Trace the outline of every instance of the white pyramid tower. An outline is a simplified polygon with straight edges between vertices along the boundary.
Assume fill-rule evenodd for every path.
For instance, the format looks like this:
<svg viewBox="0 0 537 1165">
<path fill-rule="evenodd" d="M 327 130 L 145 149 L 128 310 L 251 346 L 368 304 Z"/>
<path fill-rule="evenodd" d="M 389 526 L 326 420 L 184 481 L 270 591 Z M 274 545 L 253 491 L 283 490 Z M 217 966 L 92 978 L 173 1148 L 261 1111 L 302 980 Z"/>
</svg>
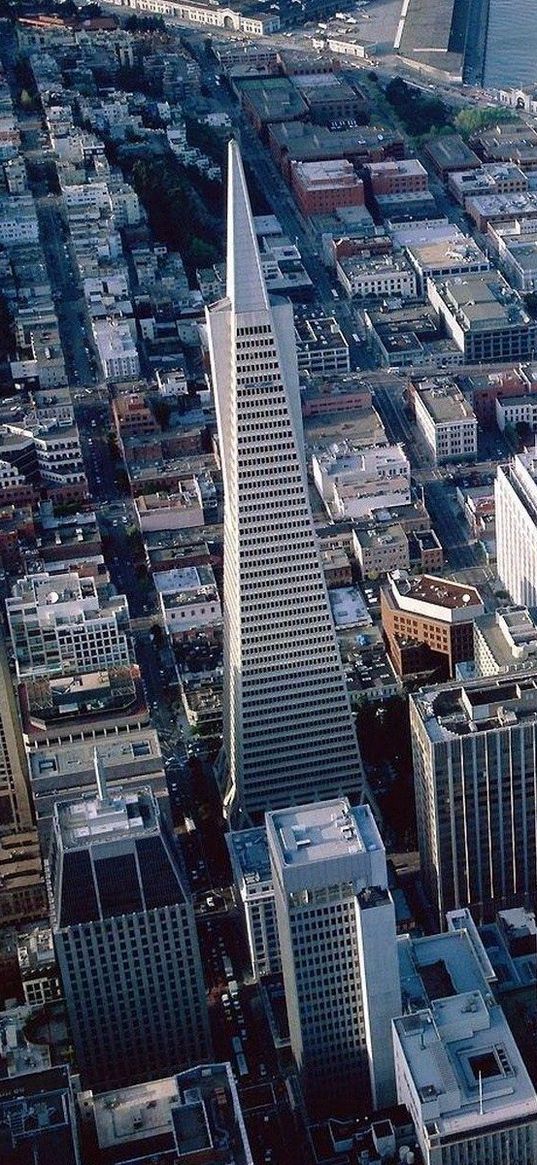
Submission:
<svg viewBox="0 0 537 1165">
<path fill-rule="evenodd" d="M 227 297 L 206 311 L 225 491 L 224 544 L 224 749 L 228 775 L 226 810 L 254 818 L 267 810 L 328 798 L 343 793 L 358 801 L 364 776 L 311 512 L 303 463 L 292 313 L 288 303 L 271 307 L 264 280 L 238 144 L 231 142 L 228 162 Z"/>
</svg>

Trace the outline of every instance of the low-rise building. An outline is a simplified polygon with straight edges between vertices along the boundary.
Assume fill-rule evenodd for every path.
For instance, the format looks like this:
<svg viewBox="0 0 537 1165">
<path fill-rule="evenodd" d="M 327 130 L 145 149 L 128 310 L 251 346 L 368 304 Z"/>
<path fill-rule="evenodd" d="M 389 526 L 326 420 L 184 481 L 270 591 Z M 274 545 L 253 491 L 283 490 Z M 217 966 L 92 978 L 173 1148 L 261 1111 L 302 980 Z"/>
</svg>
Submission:
<svg viewBox="0 0 537 1165">
<path fill-rule="evenodd" d="M 516 429 L 520 426 L 528 431 L 535 432 L 537 427 L 537 396 L 527 393 L 519 396 L 499 397 L 495 401 L 496 421 L 499 429 L 503 433 L 507 427 Z"/>
<path fill-rule="evenodd" d="M 419 367 L 430 369 L 442 369 L 460 366 L 464 359 L 463 353 L 453 339 L 447 337 L 440 321 L 430 305 L 410 302 L 401 307 L 395 302 L 394 306 L 388 302 L 376 307 L 367 307 L 364 312 L 368 341 L 382 365 L 396 368 Z"/>
<path fill-rule="evenodd" d="M 436 465 L 452 461 L 464 461 L 476 458 L 478 427 L 474 412 L 461 391 L 452 379 L 436 378 L 411 382 L 410 401 L 414 411 L 417 426 L 424 438 L 432 458 Z"/>
<path fill-rule="evenodd" d="M 37 831 L 33 828 L 13 833 L 5 833 L 0 840 L 0 923 L 2 927 L 41 919 L 48 914 L 48 900 L 40 848 Z"/>
<path fill-rule="evenodd" d="M 362 518 L 373 511 L 406 504 L 410 501 L 410 464 L 400 445 L 387 445 L 360 450 L 341 443 L 326 451 L 312 454 L 312 463 L 314 482 L 321 497 L 334 517 Z"/>
<path fill-rule="evenodd" d="M 373 163 L 367 163 L 364 168 L 366 188 L 373 196 L 418 193 L 428 191 L 428 173 L 416 157 L 397 161 L 391 160 Z"/>
<path fill-rule="evenodd" d="M 253 1159 L 231 1064 L 207 1063 L 166 1078 L 156 1079 L 105 1093 L 82 1092 L 78 1099 L 81 1128 L 81 1140 L 85 1158 L 94 1165 L 128 1165 L 134 1158 L 144 1163 L 174 1161 L 181 1165 L 191 1165 L 196 1160 L 208 1163 L 220 1158 L 222 1143 L 226 1146 L 226 1158 L 230 1165 L 253 1165 Z"/>
<path fill-rule="evenodd" d="M 459 204 L 465 207 L 467 198 L 485 194 L 515 194 L 527 191 L 529 182 L 527 175 L 517 166 L 509 163 L 487 163 L 477 169 L 457 171 L 450 174 L 447 183 L 449 191 Z"/>
<path fill-rule="evenodd" d="M 299 372 L 307 372 L 315 376 L 328 376 L 338 373 L 350 372 L 349 346 L 335 317 L 331 316 L 307 314 L 299 314 L 295 312 L 294 323 L 297 359 Z"/>
<path fill-rule="evenodd" d="M 473 659 L 473 620 L 485 612 L 479 592 L 475 588 L 430 575 L 411 577 L 405 572 L 394 571 L 381 589 L 381 617 L 383 630 L 392 662 L 400 676 L 442 667 L 449 676 L 455 675 L 455 664 Z"/>
<path fill-rule="evenodd" d="M 131 327 L 127 321 L 102 319 L 95 319 L 92 326 L 94 340 L 98 353 L 103 375 L 106 379 L 112 380 L 127 379 L 136 379 L 140 374 L 140 365 L 135 341 L 133 337 Z"/>
<path fill-rule="evenodd" d="M 367 527 L 356 529 L 354 533 L 354 546 L 361 573 L 364 578 L 376 578 L 381 574 L 397 569 L 408 570 L 410 566 L 409 549 L 409 540 L 401 525 L 396 523 L 374 523 Z"/>
<path fill-rule="evenodd" d="M 530 317 L 518 294 L 496 270 L 482 273 L 456 277 L 441 282 L 427 281 L 427 293 L 429 301 L 464 357 L 464 363 L 490 363 L 516 361 L 531 358 L 537 347 L 537 322 Z"/>
<path fill-rule="evenodd" d="M 484 1165 L 491 1160 L 508 1160 L 511 1155 L 522 1165 L 532 1165 L 537 1151 L 537 1096 L 507 1020 L 490 990 L 494 975 L 477 931 L 460 930 L 419 939 L 403 936 L 398 941 L 403 1001 L 407 1003 L 407 1013 L 392 1022 L 398 1099 L 413 1115 L 418 1141 L 425 1165 L 450 1165 L 454 1160 Z"/>
<path fill-rule="evenodd" d="M 411 532 L 409 538 L 409 555 L 411 567 L 417 567 L 420 572 L 426 574 L 434 574 L 442 569 L 444 562 L 444 554 L 442 545 L 435 531 L 431 530 Z"/>
<path fill-rule="evenodd" d="M 427 279 L 442 279 L 470 273 L 487 271 L 490 267 L 490 262 L 473 239 L 454 229 L 452 237 L 444 240 L 410 244 L 405 250 L 419 277 L 421 290 L 425 289 Z"/>
<path fill-rule="evenodd" d="M 321 538 L 321 553 L 324 577 L 328 588 L 344 586 L 349 586 L 352 582 L 352 566 L 348 554 L 342 546 L 324 545 Z"/>
<path fill-rule="evenodd" d="M 537 218 L 537 193 L 531 190 L 524 192 L 512 194 L 496 194 L 474 195 L 466 199 L 465 209 L 467 214 L 480 232 L 486 232 L 489 224 L 511 221 L 522 218 L 528 220 Z"/>
<path fill-rule="evenodd" d="M 37 243 L 39 238 L 38 222 L 33 197 L 30 193 L 0 195 L 0 245 L 8 248 L 23 243 Z"/>
<path fill-rule="evenodd" d="M 337 276 L 347 295 L 352 298 L 367 299 L 391 296 L 409 300 L 416 299 L 418 295 L 418 290 L 415 270 L 404 255 L 383 255 L 366 257 L 362 255 L 339 258 L 336 264 Z"/>
<path fill-rule="evenodd" d="M 339 373 L 336 379 L 332 375 L 315 377 L 301 375 L 300 392 L 303 418 L 338 412 L 345 413 L 359 411 L 372 405 L 372 388 L 363 378 L 360 373 Z"/>
<path fill-rule="evenodd" d="M 462 485 L 457 487 L 456 498 L 473 537 L 477 539 L 487 535 L 490 539 L 494 536 L 495 514 L 494 489 L 493 483 L 481 485 Z"/>
<path fill-rule="evenodd" d="M 380 161 L 390 158 L 403 158 L 405 153 L 405 143 L 400 133 L 376 126 L 361 126 L 337 130 L 296 120 L 270 124 L 268 135 L 269 145 L 273 156 L 287 181 L 289 181 L 292 161 L 312 162 L 325 160 L 345 158 L 354 163 L 364 164 L 369 161 Z"/>
<path fill-rule="evenodd" d="M 136 497 L 134 502 L 139 525 L 143 534 L 152 531 L 177 529 L 204 526 L 203 504 L 200 491 L 195 478 L 189 483 L 177 483 L 177 488 L 175 492 L 146 493 Z"/>
<path fill-rule="evenodd" d="M 306 103 L 311 119 L 314 123 L 328 125 L 339 122 L 361 123 L 368 120 L 369 104 L 363 92 L 337 73 L 312 70 L 312 71 L 296 73 L 292 80 Z"/>
<path fill-rule="evenodd" d="M 496 224 L 494 228 L 489 227 L 489 235 L 498 252 L 498 258 L 511 284 L 523 294 L 533 293 L 537 288 L 537 220 L 530 218 L 522 218 L 514 221 Z"/>
<path fill-rule="evenodd" d="M 54 1157 L 64 1165 L 79 1165 L 81 1159 L 76 1114 L 74 1081 L 67 1066 L 41 1067 L 38 1047 L 33 1045 L 31 1049 L 26 1046 L 17 1060 L 19 1069 L 0 1080 L 0 1122 L 3 1132 L 3 1154 L 6 1160 L 16 1165 L 26 1160 L 43 1162 Z"/>
<path fill-rule="evenodd" d="M 158 596 L 161 613 L 165 628 L 172 637 L 186 635 L 203 629 L 205 633 L 222 625 L 222 611 L 213 570 L 210 565 L 195 567 L 188 567 L 155 573 L 153 577 Z"/>
<path fill-rule="evenodd" d="M 235 79 L 234 87 L 246 115 L 259 133 L 268 124 L 284 122 L 305 118 L 308 113 L 308 106 L 298 90 L 291 80 L 283 76 L 262 76 Z"/>
<path fill-rule="evenodd" d="M 528 173 L 537 169 L 537 132 L 523 121 L 517 120 L 506 122 L 498 122 L 493 127 L 477 131 L 471 140 L 471 145 L 485 162 L 512 162 Z"/>
<path fill-rule="evenodd" d="M 300 211 L 306 216 L 318 214 L 332 213 L 338 207 L 363 205 L 364 201 L 363 183 L 350 162 L 344 158 L 319 162 L 294 162 L 291 168 L 291 188 Z"/>
<path fill-rule="evenodd" d="M 481 160 L 467 144 L 459 134 L 454 133 L 435 137 L 429 139 L 424 148 L 425 153 L 437 172 L 443 180 L 447 180 L 450 173 L 455 171 L 479 169 L 481 165 Z"/>
<path fill-rule="evenodd" d="M 226 836 L 234 882 L 242 910 L 248 943 L 248 947 L 253 977 L 258 980 L 264 976 L 279 972 L 281 968 L 280 950 L 276 919 L 273 881 L 265 826 L 230 832 Z"/>
<path fill-rule="evenodd" d="M 243 12 L 230 6 L 221 7 L 197 3 L 192 0 L 136 0 L 138 11 L 154 16 L 156 2 L 158 2 L 158 15 L 175 17 L 183 21 L 207 28 L 220 28 L 254 36 L 265 36 L 278 30 L 280 26 L 280 19 L 278 14 L 272 12 L 268 14 L 254 5 Z M 123 0 L 110 0 L 114 4 L 123 7 Z"/>
</svg>

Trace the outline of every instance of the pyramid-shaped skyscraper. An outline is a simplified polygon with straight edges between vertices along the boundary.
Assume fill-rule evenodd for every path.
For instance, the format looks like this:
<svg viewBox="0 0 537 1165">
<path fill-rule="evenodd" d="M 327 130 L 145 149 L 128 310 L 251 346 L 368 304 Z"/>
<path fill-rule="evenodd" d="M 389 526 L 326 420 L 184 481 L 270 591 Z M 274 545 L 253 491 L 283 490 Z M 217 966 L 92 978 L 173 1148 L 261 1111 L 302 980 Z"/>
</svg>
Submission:
<svg viewBox="0 0 537 1165">
<path fill-rule="evenodd" d="M 206 311 L 224 483 L 224 750 L 227 769 L 226 811 L 253 819 L 267 810 L 348 794 L 356 803 L 362 791 L 363 770 L 310 507 L 303 459 L 292 311 L 288 302 L 271 303 L 266 289 L 241 158 L 236 142 L 229 145 L 227 225 L 227 296 Z"/>
</svg>

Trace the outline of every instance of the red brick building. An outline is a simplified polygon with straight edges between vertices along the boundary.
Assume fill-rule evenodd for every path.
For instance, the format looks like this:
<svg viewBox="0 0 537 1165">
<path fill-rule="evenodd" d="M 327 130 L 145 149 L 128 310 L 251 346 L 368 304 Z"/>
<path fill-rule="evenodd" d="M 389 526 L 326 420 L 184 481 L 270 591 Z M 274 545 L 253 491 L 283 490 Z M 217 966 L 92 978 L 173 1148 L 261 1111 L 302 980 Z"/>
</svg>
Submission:
<svg viewBox="0 0 537 1165">
<path fill-rule="evenodd" d="M 366 187 L 374 196 L 381 195 L 393 195 L 405 193 L 419 193 L 428 191 L 428 174 L 422 164 L 414 158 L 403 160 L 389 160 L 381 162 L 368 163 L 364 168 L 365 172 Z"/>
<path fill-rule="evenodd" d="M 291 188 L 298 206 L 302 213 L 306 216 L 317 214 L 328 214 L 341 207 L 364 205 L 364 188 L 362 180 L 358 177 L 351 163 L 345 159 L 311 162 L 293 162 L 291 166 Z"/>
<path fill-rule="evenodd" d="M 391 660 L 397 673 L 403 677 L 417 672 L 440 668 L 450 677 L 454 676 L 456 663 L 473 659 L 473 620 L 484 613 L 484 607 L 478 592 L 474 587 L 458 584 L 446 579 L 429 575 L 410 577 L 405 571 L 393 571 L 381 591 L 381 616 L 383 631 Z"/>
</svg>

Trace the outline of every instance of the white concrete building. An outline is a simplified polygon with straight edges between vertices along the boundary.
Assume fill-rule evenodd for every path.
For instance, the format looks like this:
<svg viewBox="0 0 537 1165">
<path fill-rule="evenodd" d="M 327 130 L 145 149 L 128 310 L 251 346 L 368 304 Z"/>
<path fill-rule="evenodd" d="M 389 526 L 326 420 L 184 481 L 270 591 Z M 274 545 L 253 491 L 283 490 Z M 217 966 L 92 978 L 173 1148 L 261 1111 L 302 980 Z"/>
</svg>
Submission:
<svg viewBox="0 0 537 1165">
<path fill-rule="evenodd" d="M 128 321 L 98 319 L 93 321 L 92 327 L 94 339 L 98 352 L 103 374 L 106 379 L 136 379 L 140 374 L 140 364 L 136 344 Z"/>
<path fill-rule="evenodd" d="M 85 672 L 116 664 L 128 664 L 132 661 L 128 634 L 129 614 L 126 597 L 119 595 L 107 598 L 99 594 L 93 577 L 82 577 L 72 572 L 60 576 L 44 573 L 26 576 L 15 584 L 11 597 L 6 600 L 7 619 L 13 646 L 18 677 Z"/>
<path fill-rule="evenodd" d="M 525 425 L 534 432 L 537 428 L 537 395 L 529 394 L 523 394 L 519 396 L 497 397 L 495 403 L 496 419 L 499 430 L 503 433 L 508 425 L 515 428 L 519 425 Z"/>
<path fill-rule="evenodd" d="M 387 445 L 360 450 L 343 445 L 312 455 L 313 478 L 318 491 L 329 511 L 336 518 L 361 518 L 376 510 L 410 503 L 410 465 L 401 445 Z"/>
<path fill-rule="evenodd" d="M 235 886 L 240 900 L 244 919 L 253 976 L 258 980 L 264 976 L 279 972 L 282 968 L 277 927 L 273 880 L 268 847 L 266 827 L 261 827 L 229 832 L 226 836 Z"/>
<path fill-rule="evenodd" d="M 160 610 L 165 628 L 170 635 L 180 635 L 196 630 L 214 629 L 222 624 L 222 611 L 213 570 L 209 564 L 196 567 L 192 566 L 153 573 L 153 579 L 158 595 Z"/>
<path fill-rule="evenodd" d="M 507 672 L 527 670 L 530 665 L 537 662 L 537 626 L 527 607 L 501 607 L 475 620 L 473 625 L 475 671 L 477 676 L 501 675 Z"/>
<path fill-rule="evenodd" d="M 50 856 L 51 916 L 55 947 L 78 1065 L 84 1086 L 112 1087 L 137 1082 L 196 1063 L 207 1056 L 210 1044 L 204 982 L 190 892 L 173 839 L 160 815 L 154 796 L 147 788 L 109 795 L 102 768 L 96 763 L 97 795 L 55 806 Z"/>
<path fill-rule="evenodd" d="M 477 458 L 477 446 L 478 424 L 473 410 L 456 384 L 443 378 L 420 381 L 412 398 L 414 404 L 416 423 L 426 442 L 434 462 L 440 464 L 451 461 L 464 461 Z"/>
<path fill-rule="evenodd" d="M 398 941 L 403 999 L 411 1000 L 409 1012 L 394 1021 L 393 1033 L 398 1102 L 406 1105 L 413 1117 L 424 1165 L 501 1165 L 514 1161 L 519 1165 L 533 1165 L 537 1157 L 537 1096 L 505 1015 L 490 991 L 490 970 L 487 976 L 487 957 L 476 931 L 465 930 L 418 939 L 405 936 Z"/>
<path fill-rule="evenodd" d="M 495 488 L 496 537 L 497 549 L 497 569 L 499 578 L 514 603 L 530 607 L 537 606 L 537 459 L 533 451 L 516 455 L 508 465 L 498 467 Z"/>
<path fill-rule="evenodd" d="M 265 285 L 242 165 L 236 142 L 229 148 L 227 297 L 207 310 L 211 370 L 215 394 L 224 487 L 224 752 L 227 768 L 226 812 L 237 805 L 246 813 L 260 813 L 268 808 L 307 801 L 361 788 L 362 766 L 310 507 L 303 454 L 296 354 L 290 306 L 271 307 Z"/>
<path fill-rule="evenodd" d="M 530 662 L 525 672 L 421 689 L 410 697 L 410 712 L 418 834 L 422 877 L 430 901 L 436 906 L 440 921 L 447 910 L 470 905 L 475 918 L 490 920 L 498 910 L 518 906 L 531 907 L 537 881 L 537 803 L 534 758 L 537 747 L 537 683 L 534 664 Z"/>
<path fill-rule="evenodd" d="M 365 1109 L 386 1106 L 394 1102 L 395 1085 L 390 1021 L 402 1011 L 397 960 L 394 904 L 388 891 L 385 850 L 369 806 L 351 807 L 346 797 L 330 801 L 269 813 L 266 819 L 291 1045 L 307 1102 L 329 1112 L 356 1112 L 357 1104 Z"/>
<path fill-rule="evenodd" d="M 7 195 L 0 198 L 0 245 L 8 247 L 23 243 L 38 242 L 39 238 L 38 222 L 32 194 L 27 193 L 16 195 Z"/>
<path fill-rule="evenodd" d="M 277 13 L 245 15 L 231 7 L 210 6 L 183 0 L 130 0 L 129 7 L 137 12 L 176 17 L 205 27 L 222 28 L 257 36 L 263 36 L 279 30 L 280 20 Z M 124 0 L 111 0 L 111 3 L 124 7 Z"/>
<path fill-rule="evenodd" d="M 405 256 L 389 255 L 365 258 L 354 256 L 339 260 L 336 265 L 338 279 L 348 296 L 361 299 L 376 298 L 387 296 L 397 296 L 406 300 L 416 299 L 418 295 L 418 288 L 416 272 Z"/>
</svg>

